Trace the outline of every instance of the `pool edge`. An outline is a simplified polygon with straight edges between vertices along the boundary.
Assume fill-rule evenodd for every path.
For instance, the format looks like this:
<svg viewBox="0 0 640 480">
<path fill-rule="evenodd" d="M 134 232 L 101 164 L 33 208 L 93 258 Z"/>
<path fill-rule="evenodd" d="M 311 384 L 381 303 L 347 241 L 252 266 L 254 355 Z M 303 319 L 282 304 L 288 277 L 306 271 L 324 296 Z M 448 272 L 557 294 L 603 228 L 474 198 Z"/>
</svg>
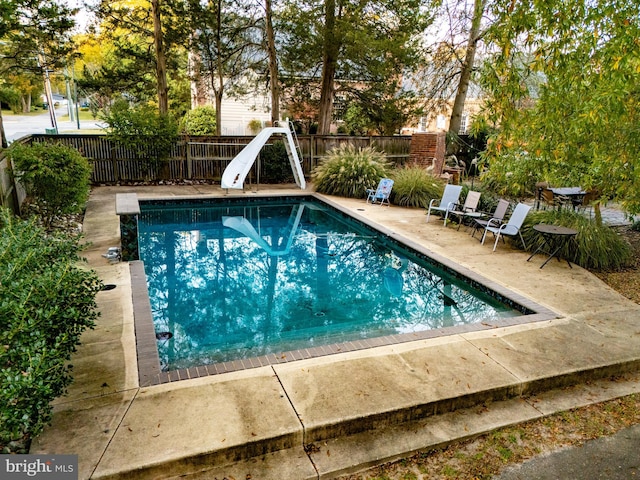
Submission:
<svg viewBox="0 0 640 480">
<path fill-rule="evenodd" d="M 130 262 L 131 270 L 132 297 L 134 301 L 134 319 L 138 360 L 138 375 L 140 386 L 144 387 L 274 365 L 380 347 L 453 335 L 544 321 L 561 318 L 561 315 L 542 305 L 429 249 L 386 227 L 354 212 L 333 201 L 327 197 L 317 193 L 301 192 L 296 194 L 289 193 L 281 195 L 268 194 L 251 196 L 253 198 L 296 197 L 312 197 L 379 232 L 396 242 L 401 243 L 453 271 L 529 310 L 534 313 L 464 325 L 350 341 L 264 355 L 250 358 L 166 371 L 161 370 L 152 315 L 143 262 L 139 260 Z M 202 201 L 203 197 L 182 196 L 166 198 L 145 198 L 144 201 L 183 200 L 196 199 Z M 214 196 L 211 200 L 220 199 Z"/>
</svg>

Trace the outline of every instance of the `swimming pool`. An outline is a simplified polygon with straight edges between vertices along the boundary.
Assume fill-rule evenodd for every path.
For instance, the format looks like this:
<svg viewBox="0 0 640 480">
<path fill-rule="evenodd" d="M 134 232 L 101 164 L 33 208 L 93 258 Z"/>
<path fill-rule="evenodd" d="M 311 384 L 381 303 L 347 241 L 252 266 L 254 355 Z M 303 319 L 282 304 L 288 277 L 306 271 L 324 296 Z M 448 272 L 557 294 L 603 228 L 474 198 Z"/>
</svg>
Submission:
<svg viewBox="0 0 640 480">
<path fill-rule="evenodd" d="M 208 373 L 228 370 L 230 365 L 255 366 L 287 360 L 434 336 L 428 333 L 534 314 L 533 309 L 506 292 L 490 288 L 477 280 L 466 278 L 460 271 L 438 263 L 422 252 L 409 248 L 312 196 L 277 198 L 253 198 L 249 201 L 226 199 L 204 202 L 191 200 L 142 202 L 138 223 L 139 253 L 144 265 L 161 367 L 164 371 L 195 370 L 209 364 Z"/>
</svg>

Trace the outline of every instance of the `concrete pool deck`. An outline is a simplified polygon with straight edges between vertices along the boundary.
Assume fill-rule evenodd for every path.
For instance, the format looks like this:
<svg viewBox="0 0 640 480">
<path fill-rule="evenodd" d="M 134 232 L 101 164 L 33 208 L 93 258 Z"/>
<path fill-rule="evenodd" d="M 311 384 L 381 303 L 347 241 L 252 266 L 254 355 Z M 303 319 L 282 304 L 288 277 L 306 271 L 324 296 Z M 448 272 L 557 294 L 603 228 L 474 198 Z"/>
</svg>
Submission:
<svg viewBox="0 0 640 480">
<path fill-rule="evenodd" d="M 361 200 L 331 197 L 332 201 L 557 313 L 557 319 L 452 335 L 145 387 L 139 388 L 129 263 L 111 263 L 101 255 L 119 243 L 119 225 L 115 210 L 115 193 L 137 193 L 140 198 L 225 195 L 218 186 L 195 185 L 191 186 L 95 187 L 87 208 L 84 225 L 86 240 L 92 243 L 84 255 L 105 284 L 114 284 L 117 288 L 99 293 L 97 300 L 101 315 L 94 330 L 86 332 L 73 359 L 75 380 L 67 396 L 56 400 L 52 425 L 32 444 L 31 453 L 79 454 L 80 479 L 215 478 L 293 479 L 330 478 L 381 462 L 559 411 L 640 391 L 640 306 L 622 297 L 584 269 L 553 260 L 540 270 L 541 255 L 527 262 L 528 254 L 500 244 L 495 253 L 462 230 L 446 227 L 434 217 L 427 225 L 424 210 L 370 205 Z M 287 188 L 260 188 L 260 193 L 287 193 Z M 253 195 L 249 191 L 230 194 L 236 196 Z"/>
</svg>

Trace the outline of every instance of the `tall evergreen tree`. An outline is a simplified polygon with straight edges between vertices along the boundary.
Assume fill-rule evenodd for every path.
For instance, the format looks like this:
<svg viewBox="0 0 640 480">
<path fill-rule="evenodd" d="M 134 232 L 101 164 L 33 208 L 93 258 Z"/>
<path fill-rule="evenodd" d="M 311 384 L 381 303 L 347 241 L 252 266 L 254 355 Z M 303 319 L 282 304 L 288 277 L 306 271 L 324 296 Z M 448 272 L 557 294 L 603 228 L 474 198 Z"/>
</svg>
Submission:
<svg viewBox="0 0 640 480">
<path fill-rule="evenodd" d="M 0 49 L 0 74 L 25 72 L 38 73 L 43 79 L 51 71 L 63 66 L 73 48 L 73 44 L 71 40 L 71 31 L 75 24 L 74 15 L 77 11 L 53 0 L 36 1 L 30 0 L 3 0 L 0 4 L 0 39 L 2 43 Z M 0 132 L 2 147 L 7 148 L 7 141 L 0 113 Z"/>
<path fill-rule="evenodd" d="M 347 0 L 326 0 L 322 2 L 286 0 L 280 13 L 278 26 L 282 67 L 289 83 L 316 85 L 318 104 L 318 133 L 329 134 L 336 93 L 339 89 L 347 95 L 383 85 L 392 86 L 394 91 L 400 91 L 403 75 L 414 68 L 419 61 L 420 35 L 431 20 L 430 14 L 423 2 L 411 0 L 392 0 L 355 2 Z"/>
<path fill-rule="evenodd" d="M 191 74 L 198 77 L 208 79 L 215 101 L 217 135 L 221 135 L 222 121 L 222 101 L 225 94 L 232 95 L 245 93 L 245 89 L 250 88 L 252 73 L 262 65 L 265 57 L 262 41 L 263 19 L 252 4 L 239 0 L 213 0 L 203 3 L 197 0 L 190 0 L 188 4 L 188 15 L 191 32 L 189 36 L 189 50 L 192 54 Z"/>
</svg>

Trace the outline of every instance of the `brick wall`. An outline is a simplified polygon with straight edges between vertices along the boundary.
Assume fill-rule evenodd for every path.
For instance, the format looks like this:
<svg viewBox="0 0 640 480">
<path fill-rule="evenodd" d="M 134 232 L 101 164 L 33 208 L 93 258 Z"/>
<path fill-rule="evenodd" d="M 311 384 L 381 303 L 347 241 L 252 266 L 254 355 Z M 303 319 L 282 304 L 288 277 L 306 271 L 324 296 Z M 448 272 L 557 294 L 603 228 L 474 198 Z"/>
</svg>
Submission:
<svg viewBox="0 0 640 480">
<path fill-rule="evenodd" d="M 408 162 L 424 166 L 425 168 L 433 166 L 433 175 L 439 175 L 443 172 L 443 168 L 446 145 L 446 135 L 443 131 L 438 133 L 413 133 L 410 146 L 410 158 Z"/>
</svg>

